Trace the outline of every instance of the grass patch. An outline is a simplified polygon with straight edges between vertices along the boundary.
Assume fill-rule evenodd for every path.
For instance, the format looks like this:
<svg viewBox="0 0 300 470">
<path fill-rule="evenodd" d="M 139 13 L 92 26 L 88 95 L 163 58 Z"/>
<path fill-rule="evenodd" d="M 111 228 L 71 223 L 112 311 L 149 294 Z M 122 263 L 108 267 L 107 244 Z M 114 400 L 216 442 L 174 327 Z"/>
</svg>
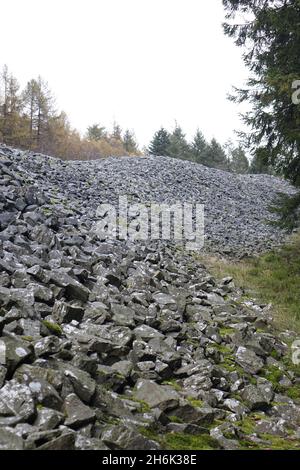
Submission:
<svg viewBox="0 0 300 470">
<path fill-rule="evenodd" d="M 45 216 L 51 216 L 53 212 L 51 211 L 53 210 L 43 207 L 42 206 L 41 210 Z"/>
<path fill-rule="evenodd" d="M 276 385 L 281 379 L 283 375 L 283 372 L 275 366 L 270 366 L 268 367 L 267 367 L 261 371 L 261 374 L 265 376 L 266 379 L 270 381 L 273 385 Z"/>
<path fill-rule="evenodd" d="M 203 434 L 195 436 L 187 434 L 181 433 L 168 433 L 163 435 L 159 434 L 152 430 L 144 428 L 140 428 L 138 431 L 146 437 L 159 443 L 163 450 L 211 450 L 220 449 L 219 445 L 216 440 L 212 438 L 209 434 Z"/>
<path fill-rule="evenodd" d="M 236 284 L 264 303 L 272 303 L 274 319 L 276 327 L 290 329 L 300 333 L 300 232 L 292 237 L 290 242 L 282 247 L 257 257 L 240 261 L 236 261 L 221 259 L 214 257 L 203 257 L 203 259 L 216 277 L 232 276 Z"/>
<path fill-rule="evenodd" d="M 245 372 L 243 368 L 237 364 L 231 352 L 229 353 L 231 354 L 224 355 L 223 360 L 224 361 L 217 365 L 228 372 L 238 372 L 241 378 L 242 378 L 247 382 L 251 384 L 256 385 L 257 381 L 255 377 Z"/>
<path fill-rule="evenodd" d="M 219 329 L 219 332 L 222 337 L 225 336 L 230 335 L 235 333 L 235 330 L 233 328 L 227 327 L 223 327 Z"/>
<path fill-rule="evenodd" d="M 219 445 L 216 440 L 211 437 L 207 434 L 197 436 L 189 435 L 181 433 L 169 433 L 164 436 L 164 441 L 166 445 L 166 450 L 209 450 L 220 449 Z"/>
<path fill-rule="evenodd" d="M 246 439 L 247 438 L 243 439 L 239 442 L 241 446 L 242 450 L 274 450 L 272 451 L 281 450 L 299 450 L 299 442 L 295 440 L 288 438 L 284 438 L 278 437 L 271 435 L 265 434 L 261 434 L 260 437 L 266 443 L 256 443 Z"/>
<path fill-rule="evenodd" d="M 229 346 L 220 345 L 216 343 L 215 343 L 207 345 L 210 346 L 208 347 L 215 349 L 221 353 L 221 354 L 226 355 L 232 355 L 232 351 Z"/>
<path fill-rule="evenodd" d="M 118 425 L 120 424 L 120 420 L 117 418 L 115 418 L 111 416 L 108 416 L 103 418 L 104 422 L 110 425 Z"/>
<path fill-rule="evenodd" d="M 286 393 L 288 397 L 295 401 L 295 402 L 299 403 L 300 399 L 300 385 L 294 385 L 288 389 Z"/>
<path fill-rule="evenodd" d="M 132 396 L 129 397 L 125 396 L 120 396 L 121 399 L 125 399 L 129 401 L 131 401 L 139 405 L 140 405 L 140 409 L 138 411 L 141 413 L 147 413 L 151 411 L 151 409 L 149 405 L 145 401 L 137 399 L 136 397 Z"/>
<path fill-rule="evenodd" d="M 270 356 L 276 360 L 278 360 L 278 362 L 281 358 L 281 356 L 275 349 L 271 352 Z"/>
<path fill-rule="evenodd" d="M 265 419 L 264 415 L 256 413 L 246 418 L 242 421 L 236 423 L 242 432 L 243 432 L 244 436 L 239 442 L 242 448 L 242 449 L 269 450 L 296 450 L 300 448 L 300 444 L 298 439 L 294 439 L 289 436 L 285 437 L 280 437 L 268 434 L 262 433 L 257 433 L 255 430 L 256 422 L 261 419 Z M 264 442 L 258 443 L 253 443 L 250 439 L 246 437 L 254 433 L 258 435 L 258 437 Z"/>
<path fill-rule="evenodd" d="M 203 406 L 203 401 L 195 399 L 191 397 L 187 397 L 187 400 L 193 407 L 198 408 L 202 408 Z"/>
</svg>

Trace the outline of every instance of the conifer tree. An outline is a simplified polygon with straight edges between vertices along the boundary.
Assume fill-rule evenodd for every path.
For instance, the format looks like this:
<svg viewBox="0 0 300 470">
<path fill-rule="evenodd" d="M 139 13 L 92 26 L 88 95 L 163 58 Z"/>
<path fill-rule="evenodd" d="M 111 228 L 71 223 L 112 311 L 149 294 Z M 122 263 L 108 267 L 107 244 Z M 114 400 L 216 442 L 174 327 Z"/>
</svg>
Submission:
<svg viewBox="0 0 300 470">
<path fill-rule="evenodd" d="M 205 164 L 210 167 L 225 170 L 229 169 L 228 168 L 228 162 L 225 151 L 215 138 L 213 138 L 208 146 L 207 152 L 206 153 Z"/>
<path fill-rule="evenodd" d="M 245 174 L 249 172 L 249 162 L 247 158 L 244 150 L 239 146 L 240 147 L 234 148 L 231 152 L 230 157 L 230 161 L 229 165 L 230 169 L 233 173 L 241 174 Z"/>
<path fill-rule="evenodd" d="M 48 84 L 39 76 L 37 80 L 33 79 L 29 81 L 23 93 L 23 101 L 27 118 L 29 123 L 30 146 L 35 149 L 41 151 L 44 149 L 46 144 L 48 127 L 50 119 L 54 116 L 54 111 L 53 106 L 54 100 L 48 87 Z"/>
<path fill-rule="evenodd" d="M 187 160 L 187 159 L 191 159 L 191 151 L 189 146 L 186 140 L 185 134 L 183 133 L 182 128 L 178 125 L 176 123 L 176 126 L 173 132 L 170 136 L 170 142 L 168 148 L 168 154 L 170 157 Z"/>
<path fill-rule="evenodd" d="M 206 164 L 206 155 L 208 148 L 208 146 L 204 136 L 202 132 L 198 129 L 195 135 L 191 145 L 191 154 L 192 158 L 195 162 L 200 163 L 204 165 Z"/>
<path fill-rule="evenodd" d="M 270 164 L 269 165 L 268 153 L 263 150 L 264 149 L 258 148 L 251 162 L 250 169 L 250 173 L 255 174 L 271 174 L 275 171 L 274 170 Z"/>
<path fill-rule="evenodd" d="M 244 116 L 244 120 L 250 130 L 243 136 L 254 154 L 260 148 L 268 165 L 272 166 L 287 177 L 295 184 L 300 186 L 300 111 L 299 88 L 300 66 L 300 5 L 299 0 L 223 0 L 227 21 L 224 25 L 225 34 L 233 38 L 237 46 L 244 48 L 244 62 L 249 70 L 250 76 L 246 87 L 236 91 L 232 99 L 237 102 L 249 102 L 252 108 Z"/>
<path fill-rule="evenodd" d="M 101 126 L 99 125 L 101 124 L 94 124 L 90 126 L 89 126 L 87 130 L 87 139 L 91 141 L 100 141 L 100 140 L 105 138 L 106 136 L 106 131 L 105 127 Z"/>
<path fill-rule="evenodd" d="M 112 137 L 118 141 L 122 141 L 122 129 L 120 125 L 115 121 L 114 120 L 113 127 Z"/>
<path fill-rule="evenodd" d="M 136 154 L 140 151 L 138 151 L 138 146 L 135 137 L 134 132 L 128 129 L 127 129 L 124 134 L 123 139 L 123 144 L 126 151 L 127 152 L 130 154 Z"/>
<path fill-rule="evenodd" d="M 170 136 L 168 131 L 162 127 L 154 134 L 152 141 L 150 143 L 149 147 L 149 151 L 150 155 L 161 156 L 168 156 L 169 154 Z"/>
<path fill-rule="evenodd" d="M 22 102 L 19 91 L 20 87 L 18 81 L 13 75 L 9 73 L 7 66 L 4 65 L 0 79 L 1 86 L 0 103 L 0 136 L 5 143 L 11 145 L 21 145 L 26 132 L 23 121 L 21 117 L 22 106 Z"/>
</svg>

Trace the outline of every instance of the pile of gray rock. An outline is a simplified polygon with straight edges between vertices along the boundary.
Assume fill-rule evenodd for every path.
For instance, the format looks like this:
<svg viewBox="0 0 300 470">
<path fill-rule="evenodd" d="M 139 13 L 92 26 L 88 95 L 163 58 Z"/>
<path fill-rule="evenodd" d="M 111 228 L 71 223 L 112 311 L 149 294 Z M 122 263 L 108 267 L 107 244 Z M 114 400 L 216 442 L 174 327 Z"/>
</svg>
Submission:
<svg viewBox="0 0 300 470">
<path fill-rule="evenodd" d="M 281 441 L 291 448 L 298 448 L 300 434 L 299 377 L 290 360 L 289 344 L 296 338 L 292 332 L 276 333 L 270 321 L 268 308 L 246 302 L 230 277 L 217 281 L 194 254 L 166 242 L 135 243 L 116 240 L 101 241 L 91 229 L 95 209 L 99 203 L 132 189 L 137 199 L 183 197 L 213 194 L 213 189 L 209 188 L 209 171 L 214 179 L 215 207 L 232 201 L 231 209 L 239 212 L 241 218 L 255 220 L 262 228 L 267 205 L 279 187 L 285 191 L 291 190 L 286 183 L 267 177 L 239 177 L 226 174 L 229 181 L 240 185 L 236 198 L 222 172 L 166 159 L 111 159 L 101 162 L 66 162 L 16 151 L 3 146 L 0 150 L 0 449 L 145 449 L 176 448 L 175 442 L 192 438 L 194 446 L 225 449 L 250 448 L 273 448 Z M 273 236 L 275 241 L 283 234 L 265 225 L 263 236 L 253 234 L 252 243 L 260 241 L 265 246 Z M 242 234 L 239 243 L 252 237 Z M 243 231 L 249 222 L 239 228 Z"/>
<path fill-rule="evenodd" d="M 278 194 L 293 194 L 296 190 L 282 179 L 266 175 L 237 175 L 203 166 L 195 163 L 164 157 L 146 157 L 134 158 L 128 157 L 114 158 L 92 161 L 75 161 L 69 162 L 29 152 L 20 152 L 2 146 L 2 153 L 13 161 L 19 173 L 38 188 L 48 195 L 50 204 L 44 209 L 48 212 L 58 207 L 62 215 L 71 214 L 88 223 L 95 217 L 95 208 L 102 203 L 110 203 L 117 207 L 119 196 L 127 196 L 129 203 L 163 203 L 171 205 L 177 202 L 203 204 L 205 211 L 205 250 L 234 255 L 236 257 L 266 250 L 281 243 L 286 234 L 281 230 L 268 223 L 277 217 L 268 210 L 274 204 Z"/>
</svg>

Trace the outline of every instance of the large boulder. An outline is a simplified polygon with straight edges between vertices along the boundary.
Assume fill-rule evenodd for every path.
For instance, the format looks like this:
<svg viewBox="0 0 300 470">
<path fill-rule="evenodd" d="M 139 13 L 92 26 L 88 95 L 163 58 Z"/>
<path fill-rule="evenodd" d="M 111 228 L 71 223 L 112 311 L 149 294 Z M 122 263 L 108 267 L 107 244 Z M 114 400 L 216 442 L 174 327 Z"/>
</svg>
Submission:
<svg viewBox="0 0 300 470">
<path fill-rule="evenodd" d="M 109 428 L 104 431 L 101 437 L 102 441 L 111 449 L 116 450 L 132 450 L 136 449 L 141 450 L 159 450 L 160 448 L 159 444 L 152 440 L 148 439 L 139 433 L 135 430 L 129 427 L 124 425 L 114 426 Z"/>
<path fill-rule="evenodd" d="M 63 362 L 59 362 L 58 365 L 59 369 L 64 375 L 72 385 L 74 391 L 79 398 L 86 403 L 90 403 L 91 400 L 95 392 L 96 386 L 96 382 L 91 377 L 89 373 L 79 369 L 75 367 L 70 364 Z"/>
<path fill-rule="evenodd" d="M 160 385 L 152 381 L 143 379 L 139 379 L 136 384 L 136 390 L 135 397 L 139 400 L 143 401 L 148 404 L 152 408 L 159 408 L 163 411 L 173 409 L 177 407 L 179 403 L 180 395 L 172 387 L 165 385 L 166 386 Z"/>
<path fill-rule="evenodd" d="M 274 396 L 274 393 L 272 393 L 271 387 L 260 387 L 253 385 L 249 385 L 244 388 L 241 395 L 246 405 L 252 410 L 266 410 L 270 404 Z"/>
<path fill-rule="evenodd" d="M 64 412 L 66 416 L 65 425 L 70 427 L 74 429 L 77 429 L 95 421 L 96 417 L 95 412 L 90 408 L 85 405 L 81 401 L 75 394 L 71 394 L 66 397 L 64 404 Z"/>
<path fill-rule="evenodd" d="M 245 348 L 247 347 L 240 346 L 237 351 L 235 357 L 236 362 L 248 373 L 251 374 L 256 374 L 263 368 L 264 364 L 263 360 L 258 356 L 250 349 Z"/>
</svg>

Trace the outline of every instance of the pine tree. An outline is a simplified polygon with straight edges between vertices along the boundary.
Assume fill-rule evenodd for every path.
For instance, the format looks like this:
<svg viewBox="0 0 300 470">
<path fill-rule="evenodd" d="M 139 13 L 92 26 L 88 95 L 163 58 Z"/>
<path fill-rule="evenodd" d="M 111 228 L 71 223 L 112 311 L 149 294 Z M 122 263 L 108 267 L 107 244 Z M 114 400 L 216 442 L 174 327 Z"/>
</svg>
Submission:
<svg viewBox="0 0 300 470">
<path fill-rule="evenodd" d="M 170 137 L 169 132 L 162 127 L 154 134 L 153 138 L 150 143 L 148 151 L 149 151 L 150 155 L 161 156 L 167 156 L 169 155 L 168 148 L 169 150 L 170 141 Z"/>
<path fill-rule="evenodd" d="M 200 163 L 204 165 L 206 165 L 206 155 L 208 148 L 208 146 L 204 136 L 200 130 L 198 129 L 195 135 L 191 145 L 191 154 L 192 158 L 195 162 Z"/>
</svg>

